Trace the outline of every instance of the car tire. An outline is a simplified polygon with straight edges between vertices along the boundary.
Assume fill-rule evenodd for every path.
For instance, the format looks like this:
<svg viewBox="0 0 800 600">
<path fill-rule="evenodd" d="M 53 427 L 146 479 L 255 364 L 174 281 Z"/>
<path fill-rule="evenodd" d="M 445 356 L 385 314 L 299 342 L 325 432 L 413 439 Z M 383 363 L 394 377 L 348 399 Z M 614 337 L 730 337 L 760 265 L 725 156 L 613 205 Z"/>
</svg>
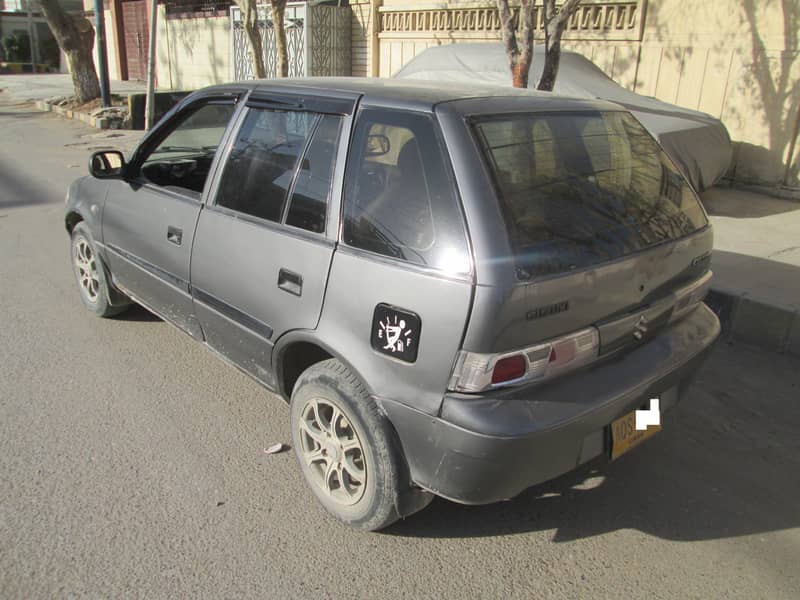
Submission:
<svg viewBox="0 0 800 600">
<path fill-rule="evenodd" d="M 110 317 L 121 313 L 129 308 L 130 304 L 112 305 L 109 301 L 109 293 L 105 267 L 100 257 L 97 253 L 94 241 L 88 227 L 83 223 L 78 223 L 72 231 L 71 248 L 71 261 L 82 301 L 87 308 L 96 315 L 102 317 Z"/>
<path fill-rule="evenodd" d="M 358 378 L 337 359 L 329 359 L 313 365 L 303 372 L 294 387 L 291 400 L 291 420 L 293 447 L 305 479 L 327 511 L 340 520 L 355 528 L 373 531 L 387 527 L 400 518 L 401 494 L 412 491 L 394 430 Z M 417 503 L 414 512 L 427 505 L 429 501 Z M 412 490 L 418 494 L 427 496 L 426 492 Z"/>
</svg>

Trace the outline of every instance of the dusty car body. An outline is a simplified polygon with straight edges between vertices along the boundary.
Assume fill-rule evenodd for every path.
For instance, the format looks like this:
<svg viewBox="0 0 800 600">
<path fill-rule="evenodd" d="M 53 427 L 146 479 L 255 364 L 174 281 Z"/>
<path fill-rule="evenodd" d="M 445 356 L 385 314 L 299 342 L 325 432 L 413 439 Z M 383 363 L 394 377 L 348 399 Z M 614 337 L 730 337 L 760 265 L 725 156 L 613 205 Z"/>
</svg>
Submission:
<svg viewBox="0 0 800 600">
<path fill-rule="evenodd" d="M 599 456 L 615 457 L 654 431 L 632 433 L 633 413 L 657 398 L 662 412 L 676 404 L 719 333 L 719 321 L 702 301 L 710 279 L 711 228 L 691 186 L 630 114 L 614 104 L 470 85 L 438 89 L 424 84 L 339 78 L 249 82 L 206 88 L 184 99 L 143 141 L 131 157 L 102 151 L 91 158 L 90 175 L 75 182 L 68 193 L 65 225 L 72 237 L 73 265 L 83 301 L 95 314 L 111 317 L 135 301 L 164 318 L 290 402 L 293 444 L 303 474 L 322 504 L 341 521 L 366 529 L 378 529 L 425 506 L 435 494 L 461 503 L 488 503 L 508 498 Z"/>
</svg>

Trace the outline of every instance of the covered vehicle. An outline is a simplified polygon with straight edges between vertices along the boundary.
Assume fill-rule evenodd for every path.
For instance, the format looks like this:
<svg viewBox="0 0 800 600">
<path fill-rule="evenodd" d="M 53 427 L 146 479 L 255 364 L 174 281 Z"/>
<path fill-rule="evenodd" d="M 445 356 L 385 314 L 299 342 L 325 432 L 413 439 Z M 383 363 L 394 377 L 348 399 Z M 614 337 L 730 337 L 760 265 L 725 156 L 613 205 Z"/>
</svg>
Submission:
<svg viewBox="0 0 800 600">
<path fill-rule="evenodd" d="M 657 140 L 698 191 L 709 188 L 727 172 L 732 158 L 732 147 L 730 137 L 723 123 L 710 115 L 637 94 L 617 84 L 590 60 L 578 53 L 562 50 L 558 75 L 553 93 L 579 98 L 594 98 L 612 101 L 628 109 Z M 400 79 L 416 79 L 434 81 L 481 81 L 511 86 L 511 81 L 506 54 L 502 44 L 460 43 L 429 48 L 413 59 L 394 76 Z M 530 75 L 531 87 L 540 79 L 544 61 L 544 45 L 534 47 L 534 57 Z"/>
</svg>

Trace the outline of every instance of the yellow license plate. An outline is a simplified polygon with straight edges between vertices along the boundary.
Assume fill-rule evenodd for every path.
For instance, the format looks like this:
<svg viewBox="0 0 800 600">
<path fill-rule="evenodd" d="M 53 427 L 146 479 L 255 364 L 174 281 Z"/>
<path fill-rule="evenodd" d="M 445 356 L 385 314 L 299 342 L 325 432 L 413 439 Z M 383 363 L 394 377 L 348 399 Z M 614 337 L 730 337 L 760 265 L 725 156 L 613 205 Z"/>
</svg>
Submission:
<svg viewBox="0 0 800 600">
<path fill-rule="evenodd" d="M 636 411 L 633 411 L 614 421 L 611 426 L 612 432 L 612 452 L 611 457 L 612 461 L 661 430 L 661 425 L 650 425 L 644 430 L 637 430 L 635 427 L 635 421 Z"/>
</svg>

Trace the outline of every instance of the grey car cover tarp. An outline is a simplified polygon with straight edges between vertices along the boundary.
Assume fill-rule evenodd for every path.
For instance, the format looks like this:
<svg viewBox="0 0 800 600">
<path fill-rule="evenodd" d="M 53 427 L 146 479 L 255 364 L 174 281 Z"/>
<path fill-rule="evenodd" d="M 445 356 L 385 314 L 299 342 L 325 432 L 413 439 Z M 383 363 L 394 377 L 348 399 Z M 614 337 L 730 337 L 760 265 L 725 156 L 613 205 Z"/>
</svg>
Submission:
<svg viewBox="0 0 800 600">
<path fill-rule="evenodd" d="M 701 191 L 711 186 L 725 174 L 731 162 L 732 148 L 730 137 L 721 121 L 705 113 L 683 108 L 629 91 L 616 83 L 591 61 L 578 53 L 562 50 L 559 70 L 554 92 L 560 95 L 584 98 L 597 98 L 612 101 L 628 109 L 659 142 L 676 164 L 681 168 L 695 188 Z M 434 81 L 445 85 L 447 81 L 479 81 L 511 86 L 511 77 L 503 44 L 490 43 L 460 43 L 429 48 L 413 59 L 393 77 Z M 544 61 L 544 46 L 536 45 L 534 51 L 534 59 L 530 74 L 530 80 L 532 87 L 540 78 Z"/>
</svg>

